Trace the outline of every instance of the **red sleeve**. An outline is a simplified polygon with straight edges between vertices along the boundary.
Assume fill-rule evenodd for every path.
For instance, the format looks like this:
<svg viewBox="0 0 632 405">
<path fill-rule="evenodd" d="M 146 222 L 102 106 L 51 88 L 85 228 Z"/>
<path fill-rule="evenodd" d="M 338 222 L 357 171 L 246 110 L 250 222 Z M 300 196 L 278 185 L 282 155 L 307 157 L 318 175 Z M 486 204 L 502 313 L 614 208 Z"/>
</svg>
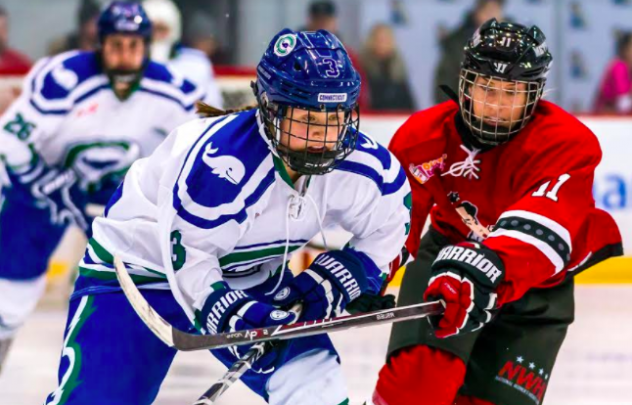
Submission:
<svg viewBox="0 0 632 405">
<path fill-rule="evenodd" d="M 415 148 L 407 148 L 406 143 L 412 138 L 414 131 L 414 124 L 409 120 L 400 127 L 391 141 L 389 148 L 399 161 L 406 173 L 412 192 L 411 229 L 406 244 L 407 249 L 412 256 L 416 257 L 419 247 L 422 231 L 429 213 L 434 203 L 431 194 L 412 174 L 410 170 L 411 158 L 418 158 L 423 160 L 423 156 L 413 156 L 415 153 Z"/>
<path fill-rule="evenodd" d="M 542 152 L 533 154 L 516 170 L 514 181 L 521 197 L 500 216 L 494 230 L 484 243 L 501 257 L 505 266 L 505 278 L 498 291 L 499 304 L 519 299 L 527 290 L 540 284 L 563 271 L 571 259 L 573 243 L 594 206 L 592 191 L 594 171 L 601 158 L 601 150 L 595 137 L 586 128 L 576 126 L 559 127 L 546 131 L 529 134 L 541 137 L 560 137 L 563 141 L 541 145 Z M 583 133 L 574 132 L 573 137 L 560 135 L 571 132 L 578 127 Z"/>
</svg>

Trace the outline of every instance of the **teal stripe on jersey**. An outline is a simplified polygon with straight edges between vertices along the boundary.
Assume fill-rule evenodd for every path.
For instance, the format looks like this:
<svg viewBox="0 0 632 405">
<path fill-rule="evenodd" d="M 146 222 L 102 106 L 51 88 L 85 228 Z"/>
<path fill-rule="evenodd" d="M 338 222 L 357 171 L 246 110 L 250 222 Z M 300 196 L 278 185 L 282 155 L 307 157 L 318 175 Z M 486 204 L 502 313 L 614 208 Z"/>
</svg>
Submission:
<svg viewBox="0 0 632 405">
<path fill-rule="evenodd" d="M 253 261 L 257 261 L 264 258 L 271 258 L 275 256 L 283 255 L 285 251 L 285 245 L 273 247 L 266 247 L 259 249 L 247 251 L 233 252 L 219 259 L 220 266 L 224 271 L 228 267 L 233 268 L 239 264 Z M 302 244 L 288 246 L 288 254 L 300 248 Z"/>
<path fill-rule="evenodd" d="M 93 237 L 89 241 L 88 254 L 93 258 L 90 252 L 94 252 L 94 254 L 100 263 L 86 263 L 83 259 L 80 263 L 79 268 L 79 272 L 81 276 L 101 281 L 96 283 L 110 286 L 119 284 L 113 266 L 114 256 L 97 241 Z M 136 285 L 160 282 L 167 280 L 166 275 L 158 271 L 152 269 L 126 264 L 128 272 Z"/>
<path fill-rule="evenodd" d="M 89 246 L 90 245 L 100 261 L 105 262 L 103 263 L 113 264 L 114 260 L 114 256 L 110 253 L 92 237 L 88 242 Z"/>
<path fill-rule="evenodd" d="M 111 269 L 104 268 L 103 270 L 96 270 L 92 268 L 88 268 L 80 265 L 79 268 L 79 272 L 81 276 L 88 277 L 99 280 L 107 282 L 114 282 L 118 285 L 118 282 L 115 271 Z M 153 283 L 166 280 L 166 275 L 160 275 L 160 277 L 145 276 L 129 273 L 132 279 L 136 285 L 140 285 L 144 284 Z M 106 284 L 110 285 L 113 283 L 108 283 Z"/>
</svg>

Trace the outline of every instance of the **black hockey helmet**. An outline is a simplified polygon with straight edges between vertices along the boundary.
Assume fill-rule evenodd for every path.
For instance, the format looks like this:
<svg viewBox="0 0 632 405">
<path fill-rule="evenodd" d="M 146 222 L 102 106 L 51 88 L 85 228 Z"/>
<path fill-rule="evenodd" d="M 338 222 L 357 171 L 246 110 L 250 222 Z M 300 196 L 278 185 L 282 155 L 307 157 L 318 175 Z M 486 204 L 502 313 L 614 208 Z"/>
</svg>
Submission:
<svg viewBox="0 0 632 405">
<path fill-rule="evenodd" d="M 459 85 L 459 102 L 463 119 L 476 138 L 484 144 L 497 145 L 508 141 L 520 131 L 529 121 L 542 94 L 547 75 L 552 63 L 552 56 L 548 49 L 545 36 L 537 26 L 527 27 L 516 23 L 499 22 L 494 18 L 482 24 L 465 46 Z M 482 104 L 481 112 L 488 106 L 497 107 L 497 112 L 502 108 L 522 109 L 519 116 L 502 119 L 499 112 L 497 117 L 492 117 L 494 124 L 490 124 L 488 118 L 477 115 L 474 111 L 474 102 Z M 483 99 L 472 97 L 476 85 L 484 90 Z M 515 88 L 507 95 L 501 90 L 507 82 L 515 84 Z M 501 94 L 492 97 L 489 92 Z"/>
</svg>

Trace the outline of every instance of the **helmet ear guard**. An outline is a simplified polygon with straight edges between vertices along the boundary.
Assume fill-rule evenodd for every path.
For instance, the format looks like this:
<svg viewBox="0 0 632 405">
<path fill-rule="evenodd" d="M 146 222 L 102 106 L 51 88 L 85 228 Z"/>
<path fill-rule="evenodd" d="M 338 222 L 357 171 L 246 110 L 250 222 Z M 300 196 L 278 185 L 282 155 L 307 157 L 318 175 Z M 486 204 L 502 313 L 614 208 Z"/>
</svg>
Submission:
<svg viewBox="0 0 632 405">
<path fill-rule="evenodd" d="M 468 42 L 465 49 L 459 83 L 459 103 L 463 120 L 474 136 L 483 144 L 498 145 L 508 141 L 527 125 L 533 114 L 542 95 L 547 76 L 552 62 L 552 56 L 547 48 L 545 36 L 536 25 L 529 28 L 519 24 L 499 22 L 495 19 L 491 19 L 482 25 Z M 512 113 L 519 106 L 523 107 L 520 117 L 512 117 L 508 120 L 500 120 L 498 110 L 502 107 L 487 101 L 488 90 L 498 91 L 502 98 L 505 93 L 505 83 L 511 83 L 515 89 L 512 103 L 503 103 L 502 108 L 512 108 Z M 486 122 L 488 117 L 479 116 L 474 113 L 474 104 L 482 103 L 483 111 L 487 105 L 497 107 L 497 119 L 494 126 Z M 485 91 L 483 101 L 474 99 L 472 95 L 475 86 L 481 86 Z M 515 100 L 520 93 L 526 94 L 524 104 L 516 105 Z M 501 89 L 489 85 L 493 81 L 500 84 Z M 487 81 L 487 87 L 480 84 L 482 77 Z M 522 86 L 526 90 L 518 90 Z"/>
</svg>

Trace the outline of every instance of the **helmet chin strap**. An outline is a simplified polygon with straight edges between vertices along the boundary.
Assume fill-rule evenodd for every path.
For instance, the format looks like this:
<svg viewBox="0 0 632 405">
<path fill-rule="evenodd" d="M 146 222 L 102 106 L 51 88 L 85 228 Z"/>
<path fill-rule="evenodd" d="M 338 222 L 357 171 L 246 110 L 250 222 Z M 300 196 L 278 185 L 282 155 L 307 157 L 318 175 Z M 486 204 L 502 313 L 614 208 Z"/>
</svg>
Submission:
<svg viewBox="0 0 632 405">
<path fill-rule="evenodd" d="M 457 94 L 450 86 L 443 84 L 439 86 L 440 90 L 442 90 L 450 99 L 458 104 L 459 104 L 459 99 Z"/>
<path fill-rule="evenodd" d="M 479 136 L 478 139 L 481 143 L 495 146 L 503 143 L 509 140 L 512 133 L 513 128 L 517 126 L 519 123 L 514 124 L 510 127 L 490 125 L 476 118 L 472 118 L 472 132 L 479 132 Z M 485 135 L 486 133 L 490 134 L 495 133 L 499 135 L 506 135 L 509 137 L 501 142 L 495 141 L 490 139 L 486 139 Z"/>
</svg>

